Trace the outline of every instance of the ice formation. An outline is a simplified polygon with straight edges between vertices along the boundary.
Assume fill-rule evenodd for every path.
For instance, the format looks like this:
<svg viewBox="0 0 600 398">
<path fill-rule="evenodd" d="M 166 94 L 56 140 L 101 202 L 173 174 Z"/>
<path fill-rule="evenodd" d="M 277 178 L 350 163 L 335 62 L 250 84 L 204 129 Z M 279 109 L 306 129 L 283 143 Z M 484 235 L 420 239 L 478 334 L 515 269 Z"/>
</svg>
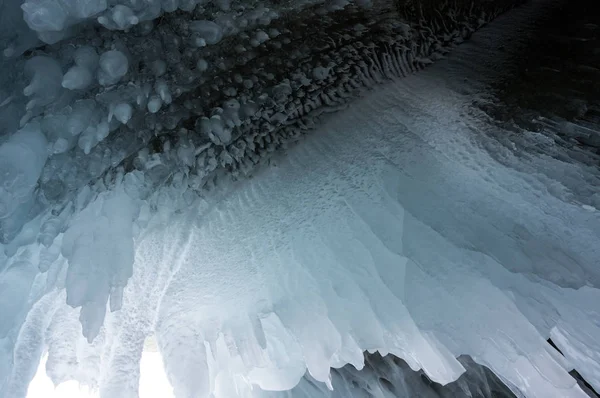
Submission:
<svg viewBox="0 0 600 398">
<path fill-rule="evenodd" d="M 47 142 L 46 138 L 40 130 L 39 123 L 30 123 L 10 137 L 5 143 L 0 146 L 0 175 L 2 179 L 2 186 L 0 190 L 0 218 L 4 219 L 13 216 L 16 210 L 30 200 L 45 163 L 47 156 L 46 146 Z"/>
<path fill-rule="evenodd" d="M 0 3 L 0 22 L 22 9 L 10 32 L 0 25 L 5 72 L 0 81 L 0 398 L 25 397 L 42 357 L 47 357 L 46 372 L 55 384 L 76 380 L 105 398 L 138 396 L 141 357 L 147 340 L 155 339 L 175 397 L 355 397 L 428 396 L 418 370 L 439 387 L 437 396 L 470 396 L 472 386 L 486 397 L 496 391 L 528 397 L 587 397 L 586 392 L 568 372 L 574 369 L 594 388 L 600 390 L 600 219 L 600 182 L 597 164 L 546 155 L 560 149 L 550 138 L 556 131 L 549 121 L 546 133 L 523 131 L 506 146 L 496 137 L 509 135 L 470 105 L 509 64 L 509 58 L 527 39 L 526 30 L 560 2 L 534 0 L 496 19 L 465 44 L 455 47 L 519 1 L 382 2 L 308 1 L 291 4 L 185 0 L 111 1 L 26 0 Z M 481 369 L 474 361 L 497 375 L 489 389 L 485 374 L 472 384 L 459 382 Z M 529 150 L 543 142 L 547 153 Z M 546 342 L 550 337 L 561 353 Z"/>
</svg>

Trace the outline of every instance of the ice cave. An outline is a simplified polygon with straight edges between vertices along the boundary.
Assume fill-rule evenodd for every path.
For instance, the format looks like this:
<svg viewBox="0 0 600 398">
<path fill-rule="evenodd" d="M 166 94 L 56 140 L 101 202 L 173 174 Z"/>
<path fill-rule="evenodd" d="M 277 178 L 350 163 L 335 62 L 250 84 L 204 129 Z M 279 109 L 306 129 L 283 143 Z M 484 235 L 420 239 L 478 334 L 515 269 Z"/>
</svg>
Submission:
<svg viewBox="0 0 600 398">
<path fill-rule="evenodd" d="M 600 12 L 587 0 L 0 0 L 0 398 L 477 398 L 597 398 L 600 391 Z"/>
</svg>

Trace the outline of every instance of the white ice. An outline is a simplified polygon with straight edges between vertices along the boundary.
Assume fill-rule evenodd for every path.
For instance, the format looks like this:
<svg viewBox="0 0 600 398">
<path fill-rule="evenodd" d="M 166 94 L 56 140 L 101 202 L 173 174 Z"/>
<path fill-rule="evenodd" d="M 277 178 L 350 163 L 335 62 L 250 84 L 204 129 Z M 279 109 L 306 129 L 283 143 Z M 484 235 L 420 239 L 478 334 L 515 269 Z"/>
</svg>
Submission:
<svg viewBox="0 0 600 398">
<path fill-rule="evenodd" d="M 493 138 L 506 132 L 492 125 L 471 106 L 472 98 L 455 90 L 457 80 L 465 92 L 476 91 L 463 77 L 485 66 L 497 31 L 489 30 L 431 69 L 378 89 L 329 119 L 306 139 L 273 158 L 272 165 L 259 168 L 253 178 L 217 187 L 208 197 L 199 198 L 189 190 L 189 175 L 173 169 L 165 185 L 150 193 L 144 172 L 115 170 L 114 188 L 99 193 L 87 187 L 72 204 L 72 217 L 35 218 L 23 229 L 23 240 L 42 228 L 48 236 L 11 252 L 3 246 L 0 279 L 0 398 L 34 397 L 35 383 L 28 387 L 45 356 L 47 374 L 54 384 L 80 382 L 102 398 L 139 397 L 147 338 L 155 338 L 166 376 L 177 397 L 262 397 L 270 390 L 291 390 L 307 372 L 316 380 L 332 388 L 330 369 L 350 364 L 361 369 L 365 350 L 393 353 L 441 384 L 456 380 L 465 369 L 456 358 L 464 353 L 493 370 L 513 391 L 528 397 L 586 397 L 567 372 L 575 367 L 594 388 L 600 388 L 600 336 L 598 251 L 600 247 L 600 219 L 567 194 L 566 185 L 584 183 L 592 171 L 580 164 L 532 154 L 520 159 Z M 97 116 L 95 101 L 80 103 L 43 125 L 52 131 L 52 147 L 38 125 L 31 122 L 0 145 L 1 201 L 0 218 L 9 217 L 30 200 L 47 156 L 73 144 L 66 130 L 86 153 L 110 132 L 107 118 Z M 51 102 L 62 93 L 63 74 L 56 61 L 37 56 L 27 67 L 32 81 L 24 93 L 36 101 L 30 107 Z M 111 49 L 97 58 L 88 49 L 74 54 L 75 66 L 97 71 L 101 86 L 116 84 L 129 72 L 127 54 Z M 232 101 L 222 114 L 203 119 L 200 126 L 215 143 L 226 146 L 232 139 L 229 123 L 246 111 Z M 158 84 L 145 107 L 156 114 L 171 96 L 167 84 Z M 210 45 L 222 39 L 222 32 L 205 20 L 193 29 Z M 49 25 L 42 14 L 31 13 L 29 23 L 52 32 L 66 28 L 66 17 Z M 130 104 L 116 101 L 110 110 L 117 124 L 130 121 Z M 147 160 L 145 171 L 163 167 L 160 156 L 139 155 Z M 177 152 L 189 164 L 191 155 L 181 148 L 172 152 L 163 144 L 167 156 Z M 508 25 L 527 22 L 527 12 L 507 21 Z M 545 340 L 550 336 L 565 355 L 561 357 Z M 176 2 L 161 2 L 157 11 L 177 7 Z M 60 16 L 51 0 L 46 11 Z M 525 140 L 536 140 L 536 133 L 524 132 Z M 325 70 L 317 70 L 314 78 L 326 78 Z M 47 81 L 43 68 L 54 78 Z"/>
</svg>

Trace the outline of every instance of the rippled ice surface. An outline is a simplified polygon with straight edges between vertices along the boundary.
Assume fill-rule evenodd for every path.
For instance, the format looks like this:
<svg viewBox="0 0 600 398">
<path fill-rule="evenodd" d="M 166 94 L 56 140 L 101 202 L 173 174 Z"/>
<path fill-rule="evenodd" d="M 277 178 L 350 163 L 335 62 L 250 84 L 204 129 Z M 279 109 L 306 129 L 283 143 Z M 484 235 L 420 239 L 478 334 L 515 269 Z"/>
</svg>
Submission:
<svg viewBox="0 0 600 398">
<path fill-rule="evenodd" d="M 492 370 L 518 397 L 587 397 L 568 372 L 574 368 L 597 390 L 600 386 L 600 267 L 600 214 L 598 210 L 598 163 L 548 155 L 563 150 L 551 126 L 533 130 L 520 127 L 518 139 L 488 116 L 473 101 L 500 101 L 489 92 L 492 81 L 511 68 L 511 57 L 524 48 L 528 36 L 519 29 L 541 14 L 542 1 L 534 1 L 495 21 L 446 58 L 422 72 L 378 88 L 328 119 L 304 140 L 276 156 L 252 178 L 216 190 L 211 198 L 189 198 L 177 178 L 151 195 L 160 206 L 151 209 L 140 197 L 144 178 L 133 172 L 74 216 L 71 228 L 61 235 L 62 255 L 57 253 L 48 273 L 31 278 L 27 267 L 3 274 L 2 289 L 14 289 L 15 300 L 26 301 L 50 283 L 69 287 L 69 297 L 61 290 L 50 289 L 32 306 L 15 341 L 14 358 L 2 391 L 7 397 L 23 395 L 43 353 L 47 351 L 47 373 L 56 383 L 74 379 L 99 389 L 102 397 L 136 397 L 140 378 L 139 363 L 148 337 L 155 341 L 176 396 L 252 397 L 279 396 L 273 391 L 292 390 L 289 396 L 380 397 L 435 394 L 415 380 L 386 374 L 384 360 L 375 358 L 363 373 L 351 371 L 364 366 L 364 350 L 394 355 L 438 384 L 452 383 L 470 366 L 463 354 Z M 118 265 L 131 253 L 113 237 L 134 235 L 133 274 L 126 287 L 101 326 L 101 308 L 90 308 L 82 332 L 99 335 L 90 345 L 82 335 L 79 311 L 64 304 L 80 305 L 96 283 L 85 268 L 66 271 L 65 257 L 95 264 Z M 397 362 L 396 374 L 413 374 Z M 495 52 L 501 45 L 506 48 L 505 58 Z M 550 337 L 564 357 L 545 341 Z"/>
</svg>

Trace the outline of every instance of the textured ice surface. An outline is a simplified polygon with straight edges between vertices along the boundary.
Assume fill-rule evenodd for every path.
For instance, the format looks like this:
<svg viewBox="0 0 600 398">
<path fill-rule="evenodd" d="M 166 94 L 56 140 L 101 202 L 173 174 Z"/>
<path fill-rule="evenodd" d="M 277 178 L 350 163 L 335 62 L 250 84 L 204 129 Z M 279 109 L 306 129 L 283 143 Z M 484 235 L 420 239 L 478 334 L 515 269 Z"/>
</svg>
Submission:
<svg viewBox="0 0 600 398">
<path fill-rule="evenodd" d="M 128 61 L 126 56 L 121 51 L 111 50 L 100 55 L 99 62 L 98 80 L 100 84 L 106 86 L 117 83 L 127 72 L 128 68 Z"/>
<path fill-rule="evenodd" d="M 390 355 L 382 358 L 378 353 L 365 355 L 365 367 L 359 371 L 350 364 L 338 369 L 332 369 L 332 380 L 333 390 L 329 390 L 325 385 L 316 381 L 308 375 L 303 378 L 298 385 L 288 392 L 254 390 L 252 396 L 268 398 L 283 397 L 305 398 L 326 397 L 334 398 L 353 397 L 357 398 L 378 397 L 392 398 L 401 397 L 420 397 L 424 398 L 476 396 L 487 397 L 487 396 L 508 398 L 514 396 L 509 389 L 505 386 L 487 369 L 476 364 L 467 357 L 458 358 L 459 362 L 465 367 L 466 371 L 458 380 L 443 386 L 432 382 L 420 372 L 413 372 L 404 361 Z"/>
<path fill-rule="evenodd" d="M 39 125 L 31 124 L 18 131 L 7 141 L 0 146 L 0 180 L 2 184 L 0 188 L 0 218 L 10 217 L 18 208 L 31 200 L 31 195 L 47 158 L 46 143 L 46 138 L 40 130 Z"/>
<path fill-rule="evenodd" d="M 27 105 L 27 110 L 31 110 L 39 106 L 44 106 L 49 104 L 58 97 L 61 83 L 63 77 L 60 65 L 55 59 L 45 56 L 36 56 L 26 61 L 25 66 L 26 75 L 30 78 L 30 82 L 23 90 L 24 95 L 31 98 Z"/>
<path fill-rule="evenodd" d="M 71 90 L 84 89 L 88 87 L 92 82 L 93 76 L 89 69 L 77 65 L 75 65 L 66 72 L 62 82 L 63 87 Z"/>
<path fill-rule="evenodd" d="M 599 171 L 572 159 L 568 162 L 534 153 L 519 158 L 494 139 L 504 133 L 470 105 L 473 93 L 478 95 L 503 59 L 488 55 L 500 46 L 519 41 L 519 29 L 535 18 L 544 2 L 538 0 L 500 20 L 446 59 L 417 75 L 410 75 L 446 52 L 445 47 L 487 21 L 459 8 L 468 21 L 459 23 L 452 12 L 445 21 L 463 31 L 431 33 L 432 42 L 408 39 L 423 26 L 392 19 L 374 29 L 353 22 L 367 11 L 341 13 L 342 27 L 324 16 L 309 44 L 290 51 L 288 63 L 254 53 L 292 43 L 293 32 L 262 29 L 234 36 L 247 26 L 268 25 L 278 14 L 259 7 L 242 14 L 244 22 L 225 13 L 211 22 L 204 19 L 152 28 L 142 22 L 190 4 L 149 1 L 131 13 L 114 3 L 98 20 L 111 30 L 111 44 L 96 51 L 76 37 L 55 56 L 35 55 L 27 61 L 23 128 L 12 130 L 0 148 L 4 206 L 0 282 L 0 397 L 23 397 L 44 353 L 48 375 L 55 384 L 76 380 L 107 397 L 137 397 L 142 353 L 148 336 L 156 339 L 167 376 L 177 396 L 252 397 L 295 388 L 294 397 L 306 393 L 311 378 L 324 397 L 353 386 L 339 379 L 364 366 L 364 350 L 393 354 L 435 382 L 445 384 L 460 378 L 468 365 L 456 358 L 466 354 L 490 369 L 517 394 L 533 397 L 585 397 L 568 371 L 575 367 L 594 388 L 600 387 L 599 270 L 600 222 L 586 195 L 565 195 L 568 186 L 586 184 Z M 60 8 L 78 18 L 61 20 L 54 1 L 50 0 L 30 15 L 41 33 L 60 33 L 101 11 Z M 225 76 L 232 59 L 248 62 L 257 57 L 253 74 Z M 330 118 L 318 117 L 343 109 L 358 92 L 397 77 L 406 78 L 383 86 Z M 343 45 L 327 54 L 330 43 L 317 33 L 325 25 Z M 296 146 L 284 147 L 323 119 L 318 128 Z M 228 52 L 219 47 L 227 36 L 241 41 Z M 80 73 L 82 67 L 97 79 L 87 83 Z M 564 354 L 563 358 L 546 341 L 550 336 Z M 344 11 L 345 2 L 333 2 L 328 8 Z M 177 130 L 151 141 L 144 136 Z M 384 398 L 389 391 L 372 390 L 370 394 Z M 311 59 L 314 48 L 321 52 L 318 62 Z M 134 35 L 118 32 L 136 25 Z M 139 135 L 144 146 L 129 145 Z"/>
<path fill-rule="evenodd" d="M 189 30 L 195 34 L 196 34 L 208 44 L 210 45 L 218 43 L 222 37 L 222 29 L 219 25 L 214 22 L 205 20 L 198 21 L 191 21 L 189 24 Z"/>
</svg>

